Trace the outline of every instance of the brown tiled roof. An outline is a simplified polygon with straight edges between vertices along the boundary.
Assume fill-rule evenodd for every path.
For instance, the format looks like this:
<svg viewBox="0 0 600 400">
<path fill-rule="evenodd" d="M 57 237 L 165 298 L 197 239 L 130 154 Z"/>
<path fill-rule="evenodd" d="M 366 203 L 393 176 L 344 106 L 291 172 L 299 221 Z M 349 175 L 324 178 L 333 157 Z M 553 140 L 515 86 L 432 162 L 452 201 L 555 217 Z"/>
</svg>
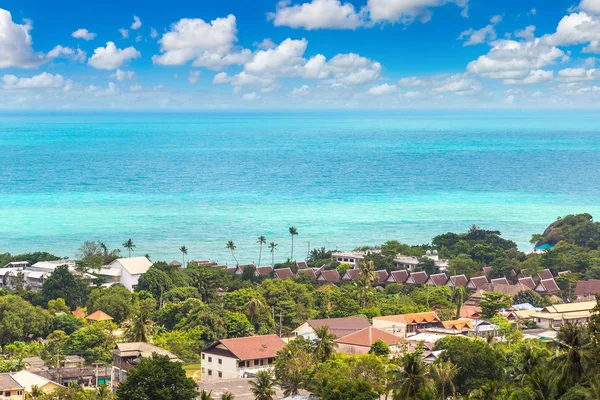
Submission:
<svg viewBox="0 0 600 400">
<path fill-rule="evenodd" d="M 312 268 L 307 268 L 305 269 L 300 269 L 298 270 L 298 274 L 304 274 L 309 276 L 312 281 L 316 280 L 316 274 L 314 269 Z"/>
<path fill-rule="evenodd" d="M 460 319 L 456 320 L 448 321 L 443 321 L 442 323 L 445 329 L 455 330 L 460 331 L 471 329 L 473 328 L 473 326 L 470 320 L 466 319 Z"/>
<path fill-rule="evenodd" d="M 532 290 L 534 290 L 536 286 L 535 282 L 534 282 L 533 278 L 529 277 L 522 277 L 524 278 L 519 278 L 518 282 L 526 286 Z"/>
<path fill-rule="evenodd" d="M 430 312 L 413 313 L 407 314 L 396 315 L 376 317 L 372 319 L 378 319 L 387 321 L 404 323 L 411 324 L 419 324 L 435 322 L 440 322 L 435 312 L 430 311 Z"/>
<path fill-rule="evenodd" d="M 301 269 L 308 268 L 308 264 L 304 261 L 297 261 L 296 264 L 299 269 Z"/>
<path fill-rule="evenodd" d="M 435 286 L 444 286 L 448 280 L 448 276 L 444 273 L 440 273 L 438 274 L 434 274 L 429 276 L 429 278 L 428 282 L 430 282 Z"/>
<path fill-rule="evenodd" d="M 548 269 L 546 269 L 544 270 L 538 274 L 540 280 L 544 280 L 553 278 L 553 276 L 550 270 Z"/>
<path fill-rule="evenodd" d="M 341 338 L 371 326 L 366 317 L 359 315 L 361 316 L 356 316 L 341 318 L 336 318 L 313 320 L 308 320 L 307 323 L 315 330 L 323 326 L 327 326 L 332 334 L 339 338 Z"/>
<path fill-rule="evenodd" d="M 388 278 L 388 282 L 393 282 L 397 283 L 404 284 L 409 277 L 409 275 L 408 271 L 404 270 L 400 270 L 398 271 L 393 271 L 390 273 L 390 277 Z M 392 279 L 391 281 L 389 280 Z"/>
<path fill-rule="evenodd" d="M 72 311 L 72 313 L 75 317 L 80 318 L 85 318 L 86 314 L 85 310 L 81 308 L 77 308 L 76 310 Z"/>
<path fill-rule="evenodd" d="M 396 345 L 401 339 L 397 336 L 377 328 L 371 326 L 336 340 L 337 343 L 366 347 L 370 347 L 376 340 L 381 340 L 389 346 Z"/>
<path fill-rule="evenodd" d="M 449 279 L 448 285 L 450 286 L 461 287 L 465 287 L 468 283 L 468 278 L 463 274 L 464 275 L 451 276 Z"/>
<path fill-rule="evenodd" d="M 226 271 L 233 274 L 234 273 L 237 271 L 237 267 L 228 267 L 227 266 Z"/>
<path fill-rule="evenodd" d="M 270 275 L 273 271 L 273 267 L 269 265 L 270 266 L 261 266 L 256 268 L 256 273 L 261 276 L 266 276 Z"/>
<path fill-rule="evenodd" d="M 505 276 L 501 278 L 496 278 L 491 280 L 490 283 L 494 284 L 495 285 L 510 285 L 510 283 Z"/>
<path fill-rule="evenodd" d="M 316 279 L 319 281 L 324 281 L 330 283 L 336 283 L 340 281 L 340 277 L 338 271 L 334 269 L 335 270 L 322 270 L 319 275 L 320 276 Z"/>
<path fill-rule="evenodd" d="M 460 313 L 460 317 L 463 318 L 469 318 L 476 319 L 480 317 L 481 309 L 482 308 L 477 306 L 463 305 L 461 308 Z"/>
<path fill-rule="evenodd" d="M 24 387 L 17 382 L 10 374 L 11 373 L 0 373 L 0 389 L 1 391 L 13 389 L 24 389 Z"/>
<path fill-rule="evenodd" d="M 346 270 L 342 278 L 342 281 L 351 282 L 355 280 L 356 280 L 357 276 L 358 276 L 359 270 L 355 269 L 349 269 L 347 270 Z"/>
<path fill-rule="evenodd" d="M 246 268 L 250 268 L 255 270 L 256 268 L 255 264 L 251 263 L 250 264 L 246 264 L 240 265 L 237 266 L 238 269 L 243 272 Z"/>
<path fill-rule="evenodd" d="M 486 277 L 484 276 L 477 276 L 479 277 L 474 277 L 470 278 L 470 283 L 475 286 L 476 289 L 479 289 L 485 285 L 489 283 Z"/>
<path fill-rule="evenodd" d="M 176 260 L 173 260 L 169 265 L 178 267 L 182 266 L 182 263 Z"/>
<path fill-rule="evenodd" d="M 285 347 L 285 342 L 276 335 L 253 336 L 240 338 L 227 339 L 223 339 L 207 347 L 203 352 L 205 352 L 220 345 L 222 345 L 228 349 L 238 360 L 250 360 L 266 358 L 275 358 L 277 352 Z"/>
<path fill-rule="evenodd" d="M 386 270 L 377 270 L 379 271 L 375 271 L 375 283 L 382 283 L 386 282 L 387 278 L 388 278 L 389 274 Z"/>
<path fill-rule="evenodd" d="M 215 265 L 214 264 L 213 268 L 218 269 L 227 269 L 227 265 L 217 265 L 219 264 Z"/>
<path fill-rule="evenodd" d="M 277 278 L 282 279 L 286 279 L 290 278 L 293 274 L 293 271 L 289 268 L 282 268 L 278 269 L 275 269 L 274 271 Z"/>
<path fill-rule="evenodd" d="M 111 316 L 100 310 L 97 310 L 97 311 L 93 313 L 86 317 L 88 320 L 95 321 L 101 321 L 114 320 Z"/>
<path fill-rule="evenodd" d="M 426 273 L 427 272 L 421 271 L 417 272 L 414 272 L 410 273 L 410 277 L 414 283 L 415 284 L 423 284 L 427 281 L 428 277 Z M 410 282 L 405 282 L 408 283 Z"/>
<path fill-rule="evenodd" d="M 549 279 L 542 279 L 539 283 L 535 290 L 541 293 L 546 293 L 550 294 L 559 292 L 560 290 L 555 281 L 553 277 Z"/>
<path fill-rule="evenodd" d="M 482 270 L 485 275 L 487 275 L 492 272 L 493 268 L 488 266 L 484 266 L 483 268 L 482 266 Z"/>
<path fill-rule="evenodd" d="M 591 279 L 586 281 L 578 281 L 575 290 L 574 294 L 577 296 L 585 296 L 594 295 L 600 292 L 600 279 Z"/>
</svg>

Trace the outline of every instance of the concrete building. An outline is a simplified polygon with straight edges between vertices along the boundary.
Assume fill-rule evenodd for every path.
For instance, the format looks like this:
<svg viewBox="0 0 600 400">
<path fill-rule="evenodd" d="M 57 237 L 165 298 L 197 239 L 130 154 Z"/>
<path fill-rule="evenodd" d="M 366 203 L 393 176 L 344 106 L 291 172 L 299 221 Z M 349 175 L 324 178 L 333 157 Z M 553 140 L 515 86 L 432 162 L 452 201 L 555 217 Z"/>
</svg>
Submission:
<svg viewBox="0 0 600 400">
<path fill-rule="evenodd" d="M 356 316 L 340 318 L 321 319 L 315 320 L 309 320 L 304 323 L 291 332 L 296 336 L 302 336 L 307 339 L 312 340 L 317 338 L 315 331 L 323 326 L 327 326 L 330 332 L 338 338 L 341 338 L 371 326 L 367 318 L 361 315 L 362 316 Z"/>
<path fill-rule="evenodd" d="M 133 291 L 137 286 L 140 276 L 148 270 L 152 266 L 152 262 L 145 257 L 132 257 L 128 258 L 120 258 L 103 267 L 96 273 L 106 279 L 107 283 L 112 284 L 119 283 Z"/>
<path fill-rule="evenodd" d="M 377 317 L 373 317 L 373 326 L 392 334 L 403 338 L 407 338 L 418 333 L 419 330 L 424 330 L 428 328 L 442 328 L 443 326 L 435 312 L 422 312 L 420 313 L 416 313 Z"/>
<path fill-rule="evenodd" d="M 390 349 L 390 354 L 394 354 L 398 352 L 401 347 L 399 343 L 403 340 L 397 336 L 377 328 L 371 326 L 338 339 L 335 341 L 338 345 L 337 351 L 347 354 L 367 354 L 375 341 L 382 340 Z"/>
<path fill-rule="evenodd" d="M 25 398 L 24 392 L 25 388 L 14 379 L 10 373 L 0 373 L 0 400 L 24 400 Z"/>
<path fill-rule="evenodd" d="M 207 381 L 223 379 L 232 379 L 248 377 L 255 375 L 258 371 L 272 369 L 277 352 L 285 347 L 285 342 L 276 335 L 263 335 L 229 339 L 223 339 L 212 344 L 206 348 L 201 352 L 202 374 L 202 380 Z"/>
<path fill-rule="evenodd" d="M 540 327 L 549 329 L 552 328 L 559 328 L 567 323 L 578 324 L 588 324 L 592 313 L 597 303 L 594 301 L 587 301 L 585 302 L 580 302 L 561 304 L 557 304 L 546 307 L 539 312 L 532 314 L 531 317 Z"/>
<path fill-rule="evenodd" d="M 116 384 L 125 380 L 127 376 L 128 371 L 137 365 L 140 359 L 146 357 L 151 357 L 153 353 L 155 353 L 169 357 L 171 361 L 182 362 L 174 354 L 166 350 L 148 343 L 142 342 L 129 342 L 127 343 L 117 343 L 113 352 L 113 365 L 111 371 L 111 380 Z"/>
<path fill-rule="evenodd" d="M 44 394 L 53 392 L 57 389 L 63 386 L 51 380 L 29 371 L 23 370 L 12 374 L 12 378 L 20 384 L 24 389 L 25 395 L 27 398 L 31 396 L 32 392 L 34 386 L 38 388 Z"/>
<path fill-rule="evenodd" d="M 371 249 L 373 250 L 362 251 L 340 252 L 336 252 L 332 253 L 332 257 L 340 263 L 346 263 L 351 265 L 354 267 L 358 266 L 359 263 L 363 261 L 365 256 L 374 253 L 380 253 L 380 250 L 376 249 Z"/>
</svg>

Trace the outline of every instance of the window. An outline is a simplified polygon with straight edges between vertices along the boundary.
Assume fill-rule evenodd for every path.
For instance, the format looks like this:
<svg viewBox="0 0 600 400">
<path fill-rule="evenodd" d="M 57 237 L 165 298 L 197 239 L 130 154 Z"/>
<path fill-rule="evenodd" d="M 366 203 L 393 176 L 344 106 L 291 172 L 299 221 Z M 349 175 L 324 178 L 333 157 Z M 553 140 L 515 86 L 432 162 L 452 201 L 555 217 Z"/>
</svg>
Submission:
<svg viewBox="0 0 600 400">
<path fill-rule="evenodd" d="M 212 370 L 209 369 L 208 371 L 208 375 L 211 376 L 212 376 Z"/>
<path fill-rule="evenodd" d="M 11 392 L 9 390 L 8 392 L 4 392 L 4 396 L 6 397 L 10 397 L 11 396 Z"/>
<path fill-rule="evenodd" d="M 238 368 L 241 368 L 245 367 L 245 363 L 244 361 L 240 361 L 239 363 L 238 361 Z"/>
<path fill-rule="evenodd" d="M 258 366 L 259 364 L 259 360 L 254 360 L 254 366 Z"/>
<path fill-rule="evenodd" d="M 264 365 L 264 361 L 262 358 L 260 361 L 260 365 L 263 366 Z"/>
<path fill-rule="evenodd" d="M 212 357 L 209 356 L 208 358 L 208 362 L 212 362 Z"/>
<path fill-rule="evenodd" d="M 220 364 L 221 366 L 222 362 L 222 359 L 219 358 L 218 360 L 218 364 Z"/>
<path fill-rule="evenodd" d="M 205 354 L 203 352 L 201 356 L 202 360 L 206 359 L 205 358 Z"/>
<path fill-rule="evenodd" d="M 221 378 L 222 378 L 222 373 L 220 370 L 218 373 L 218 377 Z"/>
<path fill-rule="evenodd" d="M 24 395 L 23 394 L 23 392 L 24 391 L 21 390 L 17 391 L 17 395 L 20 396 Z"/>
<path fill-rule="evenodd" d="M 268 362 L 269 365 L 273 363 L 274 359 L 275 358 L 270 358 L 269 357 Z"/>
</svg>

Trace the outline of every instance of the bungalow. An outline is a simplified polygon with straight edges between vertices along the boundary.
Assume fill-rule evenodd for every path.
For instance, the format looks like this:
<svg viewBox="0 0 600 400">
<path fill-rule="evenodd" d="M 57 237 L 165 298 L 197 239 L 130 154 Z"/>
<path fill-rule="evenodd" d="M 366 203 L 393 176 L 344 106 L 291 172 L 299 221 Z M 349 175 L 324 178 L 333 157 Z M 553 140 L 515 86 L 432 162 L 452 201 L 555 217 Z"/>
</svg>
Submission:
<svg viewBox="0 0 600 400">
<path fill-rule="evenodd" d="M 122 382 L 126 379 L 128 371 L 130 370 L 138 364 L 140 359 L 146 357 L 151 357 L 153 353 L 169 357 L 170 360 L 176 362 L 182 362 L 174 354 L 160 347 L 144 342 L 130 342 L 128 343 L 117 343 L 113 351 L 113 364 L 111 374 L 113 382 L 117 383 Z"/>
<path fill-rule="evenodd" d="M 173 260 L 173 261 L 169 263 L 169 265 L 174 267 L 177 268 L 182 268 L 183 266 L 184 265 L 180 262 L 176 260 Z"/>
<path fill-rule="evenodd" d="M 30 268 L 30 263 L 27 261 L 19 261 L 15 262 L 10 262 L 3 266 L 2 269 L 9 268 L 27 269 L 29 266 Z"/>
<path fill-rule="evenodd" d="M 239 265 L 238 264 L 237 269 L 234 274 L 237 275 L 241 275 L 245 272 L 246 268 L 248 268 L 254 270 L 254 272 L 256 271 L 256 267 L 255 264 L 251 263 L 249 264 L 245 264 Z"/>
<path fill-rule="evenodd" d="M 282 268 L 278 269 L 275 269 L 274 272 L 276 277 L 280 279 L 287 279 L 293 276 L 294 275 L 293 271 L 289 268 Z"/>
<path fill-rule="evenodd" d="M 375 280 L 374 283 L 377 284 L 382 284 L 386 283 L 389 276 L 389 272 L 388 274 L 387 270 L 379 270 L 374 272 L 375 276 Z"/>
<path fill-rule="evenodd" d="M 544 295 L 553 294 L 561 291 L 560 290 L 560 289 L 557 285 L 553 277 L 548 279 L 542 279 L 535 288 L 534 290 L 538 293 Z"/>
<path fill-rule="evenodd" d="M 480 318 L 481 310 L 482 312 L 481 307 L 469 305 L 463 305 L 460 310 L 460 317 L 463 318 L 474 319 L 478 319 Z"/>
<path fill-rule="evenodd" d="M 427 282 L 428 278 L 428 277 L 427 273 L 423 271 L 418 271 L 420 272 L 415 272 L 411 273 L 405 283 L 408 284 L 412 284 L 423 285 Z"/>
<path fill-rule="evenodd" d="M 18 372 L 11 375 L 14 380 L 18 382 L 20 386 L 24 388 L 25 395 L 28 399 L 32 395 L 33 387 L 37 387 L 38 390 L 45 394 L 54 392 L 57 389 L 63 386 L 51 380 L 34 373 L 26 370 L 23 370 Z"/>
<path fill-rule="evenodd" d="M 501 278 L 499 278 L 491 279 L 490 283 L 496 285 L 510 285 L 510 283 L 505 276 Z"/>
<path fill-rule="evenodd" d="M 262 266 L 256 267 L 256 275 L 263 277 L 267 277 L 271 275 L 271 274 L 274 270 L 272 266 L 270 265 L 266 265 L 268 266 Z"/>
<path fill-rule="evenodd" d="M 25 400 L 24 390 L 25 390 L 24 386 L 20 384 L 12 377 L 10 373 L 0 373 L 0 399 L 5 400 Z"/>
<path fill-rule="evenodd" d="M 485 338 L 486 337 L 491 336 L 495 337 L 498 336 L 499 330 L 498 326 L 487 321 L 481 320 L 472 320 L 473 326 L 468 332 L 477 337 Z"/>
<path fill-rule="evenodd" d="M 513 297 L 521 291 L 529 289 L 522 284 L 518 283 L 514 285 L 496 284 L 489 283 L 484 285 L 473 293 L 466 302 L 467 305 L 477 305 L 484 297 L 486 292 L 494 292 L 503 294 L 508 297 Z"/>
<path fill-rule="evenodd" d="M 93 313 L 87 316 L 86 319 L 90 321 L 96 322 L 103 321 L 109 321 L 114 319 L 111 316 L 100 310 L 98 310 Z"/>
<path fill-rule="evenodd" d="M 468 278 L 464 274 L 462 275 L 450 276 L 450 277 L 447 282 L 446 285 L 452 287 L 466 287 L 469 282 Z"/>
<path fill-rule="evenodd" d="M 438 274 L 434 274 L 429 276 L 429 277 L 425 283 L 426 285 L 435 286 L 445 286 L 448 280 L 448 276 L 444 273 L 440 273 Z"/>
<path fill-rule="evenodd" d="M 201 352 L 202 366 L 202 380 L 206 381 L 224 379 L 231 379 L 242 378 L 254 375 L 259 371 L 272 369 L 277 352 L 285 347 L 285 342 L 276 335 L 263 335 L 229 339 L 223 339 L 214 343 L 207 347 Z"/>
<path fill-rule="evenodd" d="M 481 268 L 484 275 L 487 276 L 493 271 L 493 268 L 489 266 L 484 266 Z"/>
<path fill-rule="evenodd" d="M 566 323 L 579 324 L 585 324 L 589 323 L 590 317 L 597 303 L 594 301 L 588 301 L 586 302 L 580 302 L 560 304 L 556 304 L 546 307 L 539 312 L 532 315 L 531 318 L 540 326 L 544 328 L 558 328 L 562 326 Z"/>
<path fill-rule="evenodd" d="M 303 261 L 296 261 L 296 265 L 298 269 L 301 269 L 308 268 L 308 266 L 307 262 Z"/>
<path fill-rule="evenodd" d="M 312 282 L 316 281 L 317 277 L 317 272 L 320 270 L 317 268 L 307 268 L 305 269 L 301 269 L 297 271 L 298 276 L 303 275 L 307 275 L 310 279 Z"/>
<path fill-rule="evenodd" d="M 356 316 L 340 318 L 320 319 L 316 320 L 308 320 L 297 328 L 292 331 L 294 336 L 301 336 L 307 339 L 312 340 L 316 339 L 316 330 L 324 326 L 327 326 L 330 333 L 334 334 L 338 339 L 354 333 L 371 326 L 367 318 L 361 315 L 360 316 Z"/>
<path fill-rule="evenodd" d="M 349 269 L 345 271 L 344 274 L 341 279 L 343 283 L 344 282 L 353 282 L 357 279 L 359 272 L 359 270 L 357 269 Z"/>
<path fill-rule="evenodd" d="M 591 279 L 586 281 L 578 281 L 574 293 L 577 299 L 581 299 L 595 296 L 598 293 L 600 293 L 600 279 Z"/>
<path fill-rule="evenodd" d="M 405 284 L 409 277 L 409 272 L 406 270 L 401 270 L 397 271 L 392 271 L 388 277 L 386 281 L 387 284 L 392 283 Z"/>
<path fill-rule="evenodd" d="M 440 350 L 430 351 L 428 350 L 423 353 L 422 359 L 424 363 L 430 364 L 437 360 L 444 350 Z"/>
<path fill-rule="evenodd" d="M 534 290 L 536 286 L 535 282 L 532 277 L 522 277 L 518 279 L 518 282 L 524 285 L 531 290 Z"/>
<path fill-rule="evenodd" d="M 441 327 L 443 326 L 440 321 L 435 312 L 423 312 L 419 313 L 416 313 L 377 317 L 373 317 L 373 326 L 400 337 L 406 338 L 415 334 L 420 330 L 428 328 Z"/>
<path fill-rule="evenodd" d="M 119 283 L 133 291 L 137 286 L 140 276 L 148 270 L 152 266 L 152 262 L 145 257 L 118 258 L 108 265 L 103 266 L 97 273 L 97 274 L 105 278 L 110 283 Z"/>
<path fill-rule="evenodd" d="M 466 333 L 469 329 L 473 329 L 473 324 L 470 320 L 465 318 L 460 319 L 447 321 L 443 321 L 442 324 L 445 329 L 458 332 L 464 332 Z"/>
<path fill-rule="evenodd" d="M 392 354 L 397 353 L 401 347 L 398 343 L 402 340 L 397 336 L 377 328 L 371 326 L 336 340 L 335 341 L 338 345 L 338 351 L 348 354 L 367 354 L 375 341 L 381 340 L 389 347 Z"/>
<path fill-rule="evenodd" d="M 546 269 L 539 273 L 538 274 L 540 280 L 552 279 L 554 277 L 549 269 Z"/>
<path fill-rule="evenodd" d="M 335 270 L 322 270 L 318 276 L 317 278 L 317 282 L 322 283 L 336 283 L 340 282 L 340 276 L 337 270 L 333 269 Z"/>
<path fill-rule="evenodd" d="M 472 289 L 476 289 L 474 290 L 480 289 L 485 285 L 489 283 L 486 276 L 479 276 L 475 277 L 471 277 L 467 285 L 467 288 Z"/>
</svg>

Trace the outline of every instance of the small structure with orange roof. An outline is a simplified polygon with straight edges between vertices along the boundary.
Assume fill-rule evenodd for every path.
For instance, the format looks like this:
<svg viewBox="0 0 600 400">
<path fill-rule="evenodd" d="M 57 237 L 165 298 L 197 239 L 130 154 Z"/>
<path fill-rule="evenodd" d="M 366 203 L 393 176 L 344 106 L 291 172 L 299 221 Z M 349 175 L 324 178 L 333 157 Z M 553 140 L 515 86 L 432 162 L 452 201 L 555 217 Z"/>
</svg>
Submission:
<svg viewBox="0 0 600 400">
<path fill-rule="evenodd" d="M 111 316 L 100 310 L 98 310 L 93 313 L 87 316 L 86 319 L 90 321 L 96 322 L 103 321 L 109 321 L 114 319 Z"/>
<path fill-rule="evenodd" d="M 383 341 L 390 349 L 391 354 L 397 353 L 399 349 L 399 344 L 404 341 L 397 336 L 380 329 L 371 326 L 358 331 L 338 339 L 334 341 L 338 344 L 338 351 L 348 354 L 364 354 L 368 353 L 374 343 L 378 340 Z"/>
<path fill-rule="evenodd" d="M 376 317 L 373 318 L 373 326 L 400 337 L 406 338 L 417 333 L 421 330 L 429 328 L 444 327 L 434 311 L 415 313 L 388 316 Z"/>
</svg>

